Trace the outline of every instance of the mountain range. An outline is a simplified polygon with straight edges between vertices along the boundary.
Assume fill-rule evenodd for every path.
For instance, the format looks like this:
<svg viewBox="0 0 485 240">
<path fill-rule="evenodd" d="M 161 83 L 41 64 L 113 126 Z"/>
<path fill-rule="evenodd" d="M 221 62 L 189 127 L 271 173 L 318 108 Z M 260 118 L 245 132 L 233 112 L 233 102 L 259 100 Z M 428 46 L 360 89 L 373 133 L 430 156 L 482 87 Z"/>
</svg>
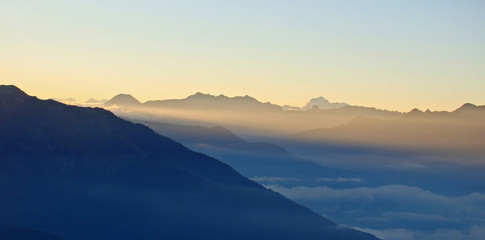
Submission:
<svg viewBox="0 0 485 240">
<path fill-rule="evenodd" d="M 20 232 L 35 233 L 44 232 L 67 239 L 255 239 L 376 239 L 372 235 L 340 226 L 329 220 L 244 177 L 227 165 L 209 156 L 192 151 L 179 143 L 156 133 L 148 127 L 121 119 L 110 112 L 100 108 L 89 108 L 65 105 L 52 100 L 41 100 L 26 94 L 14 86 L 0 86 L 0 187 L 2 212 L 0 219 L 1 234 L 9 233 L 10 229 L 27 229 Z"/>
<path fill-rule="evenodd" d="M 130 95 L 119 95 L 111 99 L 130 111 L 124 112 L 118 108 L 113 110 L 117 115 L 154 123 L 213 126 L 218 125 L 228 128 L 240 135 L 256 138 L 267 135 L 299 140 L 332 144 L 346 144 L 379 147 L 386 147 L 423 151 L 435 151 L 452 152 L 470 155 L 483 155 L 485 130 L 485 113 L 484 106 L 478 106 L 468 103 L 451 112 L 443 111 L 423 111 L 415 109 L 407 113 L 394 112 L 361 106 L 353 106 L 342 103 L 331 103 L 323 97 L 313 99 L 301 110 L 287 110 L 283 107 L 267 103 L 262 103 L 249 96 L 230 98 L 223 95 L 217 96 L 199 93 L 185 99 L 154 101 L 129 105 L 123 104 L 119 97 L 135 102 L 139 102 Z"/>
<path fill-rule="evenodd" d="M 428 110 L 424 112 L 417 109 L 415 109 L 405 114 L 402 118 L 389 120 L 368 117 L 357 118 L 346 124 L 333 128 L 325 128 L 313 129 L 301 132 L 293 136 L 294 138 L 305 141 L 311 141 L 346 144 L 377 146 L 411 150 L 430 151 L 445 153 L 457 153 L 469 155 L 485 155 L 485 106 L 478 106 L 468 103 L 451 112 L 433 112 Z"/>
<path fill-rule="evenodd" d="M 245 96 L 228 97 L 222 94 L 217 96 L 198 92 L 192 95 L 191 95 L 184 99 L 153 100 L 143 103 L 148 106 L 160 106 L 164 107 L 169 106 L 193 106 L 205 107 L 209 104 L 215 104 L 216 107 L 221 107 L 225 106 L 231 109 L 244 107 L 245 105 L 252 108 L 258 105 L 270 106 L 274 109 L 291 110 L 305 111 L 312 109 L 318 109 L 325 110 L 336 109 L 350 105 L 346 103 L 336 102 L 332 103 L 322 96 L 316 98 L 312 98 L 308 103 L 301 107 L 296 107 L 287 105 L 281 106 L 269 103 L 261 103 L 256 99 L 247 95 Z M 104 104 L 106 106 L 111 106 L 115 105 L 120 106 L 134 106 L 142 104 L 138 100 L 129 94 L 118 94 Z"/>
<path fill-rule="evenodd" d="M 271 143 L 265 142 L 249 142 L 241 138 L 226 128 L 219 126 L 212 127 L 180 125 L 145 121 L 137 119 L 126 119 L 134 122 L 142 124 L 151 128 L 160 134 L 171 138 L 188 146 L 202 148 L 214 149 L 216 151 L 230 151 L 250 153 L 270 155 L 277 155 L 282 156 L 289 155 L 287 151 L 281 147 Z"/>
<path fill-rule="evenodd" d="M 269 103 L 263 103 L 249 96 L 235 97 L 229 97 L 222 95 L 217 96 L 201 93 L 197 93 L 184 99 L 157 100 L 140 103 L 132 95 L 121 94 L 114 97 L 103 106 L 121 116 L 131 118 L 148 120 L 152 122 L 161 122 L 174 124 L 215 126 L 220 125 L 229 128 L 239 134 L 289 134 L 314 128 L 339 126 L 357 117 L 376 117 L 386 119 L 393 119 L 401 117 L 402 113 L 366 107 L 348 105 L 344 103 L 330 103 L 323 97 L 312 99 L 306 106 L 297 110 L 288 110 L 288 106 L 281 106 Z"/>
<path fill-rule="evenodd" d="M 312 182 L 316 179 L 323 177 L 356 177 L 355 173 L 351 173 L 341 169 L 326 167 L 308 160 L 295 156 L 282 147 L 272 143 L 266 142 L 251 142 L 243 139 L 231 131 L 221 126 L 212 127 L 196 126 L 178 125 L 145 121 L 137 119 L 126 119 L 134 122 L 142 124 L 151 128 L 161 135 L 167 136 L 187 146 L 191 149 L 213 156 L 234 168 L 248 178 L 268 180 L 273 178 L 268 178 L 263 176 L 275 176 L 279 179 L 283 178 L 288 179 L 299 180 L 287 182 L 289 185 L 291 182 L 300 184 L 305 180 Z"/>
</svg>

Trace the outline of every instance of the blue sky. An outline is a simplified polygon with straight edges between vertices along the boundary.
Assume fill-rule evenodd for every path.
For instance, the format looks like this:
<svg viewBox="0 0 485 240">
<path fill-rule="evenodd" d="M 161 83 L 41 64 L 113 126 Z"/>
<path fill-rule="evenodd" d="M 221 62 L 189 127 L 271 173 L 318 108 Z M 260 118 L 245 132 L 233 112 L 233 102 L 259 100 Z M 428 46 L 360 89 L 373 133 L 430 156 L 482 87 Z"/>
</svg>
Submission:
<svg viewBox="0 0 485 240">
<path fill-rule="evenodd" d="M 485 1 L 388 1 L 4 1 L 0 2 L 0 65 L 0 83 L 17 85 L 31 94 L 46 98 L 108 98 L 122 92 L 131 93 L 141 100 L 173 98 L 182 98 L 198 91 L 214 94 L 239 95 L 251 95 L 261 100 L 280 104 L 303 105 L 311 98 L 323 95 L 332 101 L 344 101 L 349 103 L 397 110 L 408 111 L 415 107 L 436 110 L 451 110 L 466 102 L 485 105 L 485 29 Z"/>
</svg>

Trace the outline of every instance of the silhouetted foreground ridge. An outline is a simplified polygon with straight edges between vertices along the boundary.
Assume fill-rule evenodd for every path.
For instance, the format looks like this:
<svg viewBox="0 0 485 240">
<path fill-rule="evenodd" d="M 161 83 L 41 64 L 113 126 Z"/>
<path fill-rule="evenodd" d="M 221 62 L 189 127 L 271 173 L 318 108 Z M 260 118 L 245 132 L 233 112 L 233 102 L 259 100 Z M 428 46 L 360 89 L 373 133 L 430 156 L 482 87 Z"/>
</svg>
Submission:
<svg viewBox="0 0 485 240">
<path fill-rule="evenodd" d="M 371 235 L 351 229 L 341 227 L 313 212 L 245 178 L 224 163 L 205 155 L 194 152 L 168 138 L 159 135 L 145 126 L 125 121 L 100 108 L 84 108 L 66 105 L 50 100 L 42 100 L 29 96 L 14 86 L 0 86 L 0 188 L 2 212 L 0 216 L 0 239 L 6 239 L 13 234 L 38 234 L 39 239 L 114 239 L 118 240 L 129 239 L 376 239 Z"/>
</svg>

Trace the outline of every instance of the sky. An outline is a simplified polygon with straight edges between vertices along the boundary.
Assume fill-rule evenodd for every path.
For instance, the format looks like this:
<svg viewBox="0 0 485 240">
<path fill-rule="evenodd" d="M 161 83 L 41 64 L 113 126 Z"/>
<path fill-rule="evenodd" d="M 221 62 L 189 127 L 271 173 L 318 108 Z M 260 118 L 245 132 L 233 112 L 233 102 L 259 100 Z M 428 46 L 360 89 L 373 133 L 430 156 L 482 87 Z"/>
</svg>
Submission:
<svg viewBox="0 0 485 240">
<path fill-rule="evenodd" d="M 318 1 L 314 0 L 288 1 L 284 0 L 210 1 L 114 1 L 110 0 L 98 1 L 30 1 L 0 0 L 0 84 L 15 84 L 29 94 L 44 98 L 106 99 L 120 93 L 128 93 L 143 101 L 158 99 L 183 98 L 196 92 L 231 96 L 250 95 L 264 102 L 302 106 L 311 98 L 323 96 L 332 101 L 408 112 L 414 108 L 437 110 L 452 110 L 467 102 L 482 105 L 485 101 L 485 1 L 427 0 Z"/>
</svg>

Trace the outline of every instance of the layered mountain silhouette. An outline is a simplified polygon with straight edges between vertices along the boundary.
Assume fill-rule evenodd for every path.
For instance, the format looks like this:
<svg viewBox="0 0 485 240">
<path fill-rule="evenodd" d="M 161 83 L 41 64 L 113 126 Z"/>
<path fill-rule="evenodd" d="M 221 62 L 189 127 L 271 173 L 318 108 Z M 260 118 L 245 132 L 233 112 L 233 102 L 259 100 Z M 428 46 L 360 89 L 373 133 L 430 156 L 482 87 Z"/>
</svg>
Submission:
<svg viewBox="0 0 485 240">
<path fill-rule="evenodd" d="M 128 120 L 142 124 L 149 127 L 162 135 L 163 135 L 189 146 L 219 150 L 242 152 L 258 154 L 283 156 L 288 155 L 287 151 L 281 147 L 271 143 L 263 142 L 249 142 L 241 138 L 231 131 L 223 127 L 219 126 L 213 127 L 195 126 L 179 125 L 146 121 L 135 119 L 128 119 Z"/>
<path fill-rule="evenodd" d="M 228 97 L 224 95 L 215 96 L 208 94 L 204 94 L 199 92 L 184 99 L 174 99 L 164 100 L 146 101 L 143 105 L 147 107 L 164 108 L 174 108 L 197 109 L 224 110 L 234 110 L 257 111 L 275 111 L 282 110 L 280 106 L 269 103 L 264 103 L 260 102 L 254 98 L 249 96 L 244 96 Z"/>
<path fill-rule="evenodd" d="M 478 106 L 468 103 L 451 112 L 441 111 L 442 112 L 423 111 L 414 109 L 399 119 L 387 120 L 375 118 L 357 118 L 346 124 L 333 128 L 324 128 L 308 130 L 295 135 L 298 139 L 336 143 L 344 143 L 390 147 L 405 149 L 428 150 L 438 150 L 442 152 L 460 152 L 464 154 L 485 154 L 485 110 L 485 106 Z"/>
<path fill-rule="evenodd" d="M 247 177 L 273 176 L 284 177 L 290 179 L 300 179 L 293 182 L 301 184 L 304 179 L 309 180 L 317 179 L 322 176 L 329 177 L 340 177 L 344 176 L 355 177 L 355 174 L 341 169 L 326 167 L 293 155 L 283 148 L 277 145 L 266 142 L 250 142 L 243 139 L 231 131 L 221 126 L 213 127 L 178 125 L 153 122 L 135 119 L 127 119 L 131 121 L 142 124 L 151 128 L 160 134 L 171 138 L 189 147 L 194 150 L 202 152 L 215 157 L 228 164 Z"/>
<path fill-rule="evenodd" d="M 117 95 L 104 105 L 116 114 L 124 117 L 148 120 L 152 122 L 160 122 L 187 125 L 224 126 L 238 133 L 275 134 L 288 134 L 313 128 L 332 127 L 347 123 L 351 120 L 358 117 L 376 117 L 386 119 L 395 119 L 401 117 L 402 113 L 366 107 L 348 105 L 344 103 L 330 103 L 322 97 L 314 99 L 308 104 L 312 108 L 295 110 L 287 106 L 281 106 L 269 103 L 263 103 L 250 96 L 229 97 L 222 95 L 217 96 L 201 93 L 197 93 L 184 99 L 155 100 L 139 104 L 135 98 L 128 95 Z M 109 108 L 115 104 L 118 108 Z M 123 104 L 127 101 L 131 104 Z"/>
<path fill-rule="evenodd" d="M 9 229 L 0 230 L 0 240 L 65 240 L 61 236 L 54 234 L 42 231 L 34 230 L 30 229 L 8 228 Z"/>
<path fill-rule="evenodd" d="M 479 106 L 470 103 L 466 103 L 462 105 L 462 106 L 451 112 L 445 111 L 429 111 L 431 110 L 422 111 L 418 109 L 414 109 L 408 113 L 406 113 L 404 117 L 408 119 L 412 119 L 412 118 L 416 119 L 418 118 L 431 120 L 433 119 L 442 118 L 448 120 L 459 120 L 472 121 L 476 120 L 480 121 L 481 119 L 485 117 L 485 105 Z"/>
<path fill-rule="evenodd" d="M 333 222 L 245 178 L 224 163 L 202 154 L 194 152 L 166 137 L 159 135 L 148 127 L 123 120 L 108 111 L 98 108 L 85 108 L 65 105 L 51 100 L 42 100 L 29 96 L 14 86 L 0 86 L 0 186 L 2 213 L 0 217 L 0 229 L 30 229 L 57 234 L 67 239 L 242 239 L 377 239 L 371 235 L 351 229 L 338 226 Z"/>
</svg>

